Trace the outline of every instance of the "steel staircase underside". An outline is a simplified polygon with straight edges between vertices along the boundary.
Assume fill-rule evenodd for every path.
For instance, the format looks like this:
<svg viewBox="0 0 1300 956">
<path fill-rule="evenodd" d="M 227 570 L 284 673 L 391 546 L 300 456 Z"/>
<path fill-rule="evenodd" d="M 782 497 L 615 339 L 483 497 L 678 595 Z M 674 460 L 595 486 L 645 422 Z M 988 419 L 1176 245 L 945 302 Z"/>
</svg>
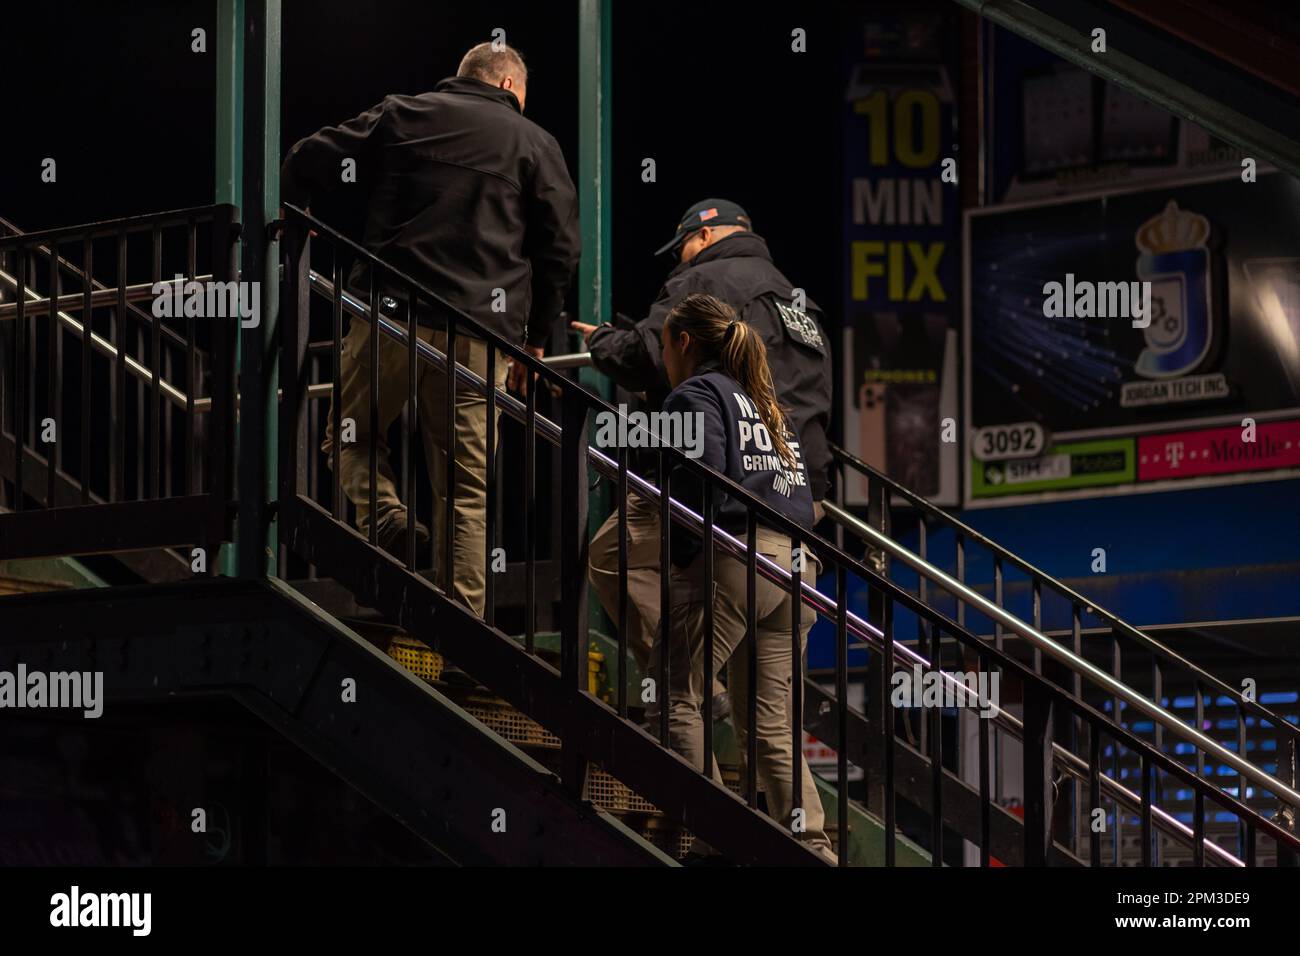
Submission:
<svg viewBox="0 0 1300 956">
<path fill-rule="evenodd" d="M 278 580 L 256 583 L 224 578 L 194 578 L 191 582 L 11 596 L 2 600 L 4 627 L 0 634 L 0 666 L 12 670 L 18 662 L 51 671 L 103 671 L 108 710 L 114 701 L 231 696 L 453 861 L 465 864 L 556 865 L 673 865 L 673 861 L 609 815 L 565 792 L 554 774 L 468 716 L 455 705 Z M 506 832 L 493 831 L 493 810 L 505 809 Z M 356 681 L 355 702 L 344 702 L 344 680 Z"/>
</svg>

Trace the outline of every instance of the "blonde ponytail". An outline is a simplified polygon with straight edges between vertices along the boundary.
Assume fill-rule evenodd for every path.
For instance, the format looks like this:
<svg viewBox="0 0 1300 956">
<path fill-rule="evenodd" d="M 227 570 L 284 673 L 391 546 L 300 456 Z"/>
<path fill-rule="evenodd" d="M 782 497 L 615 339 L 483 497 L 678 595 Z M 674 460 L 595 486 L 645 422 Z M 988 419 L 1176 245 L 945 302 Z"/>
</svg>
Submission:
<svg viewBox="0 0 1300 956">
<path fill-rule="evenodd" d="M 778 402 L 764 344 L 760 336 L 746 323 L 738 318 L 732 309 L 720 300 L 707 294 L 693 294 L 683 299 L 670 313 L 665 322 L 671 332 L 686 332 L 700 345 L 702 358 L 718 357 L 726 373 L 738 382 L 757 408 L 761 420 L 770 434 L 776 453 L 788 467 L 795 468 L 796 458 L 786 438 L 787 425 L 785 416 Z"/>
</svg>

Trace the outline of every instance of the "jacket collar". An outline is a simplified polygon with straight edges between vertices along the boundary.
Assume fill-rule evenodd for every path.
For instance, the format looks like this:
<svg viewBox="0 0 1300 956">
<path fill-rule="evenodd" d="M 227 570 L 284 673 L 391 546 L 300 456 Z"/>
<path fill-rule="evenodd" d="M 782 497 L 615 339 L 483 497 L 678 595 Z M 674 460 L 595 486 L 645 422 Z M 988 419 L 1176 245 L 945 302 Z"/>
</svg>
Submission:
<svg viewBox="0 0 1300 956">
<path fill-rule="evenodd" d="M 771 255 L 765 240 L 753 231 L 741 231 L 729 235 L 703 250 L 692 259 L 684 263 L 680 263 L 669 273 L 671 278 L 692 267 L 720 259 L 755 257 L 771 262 Z"/>
<path fill-rule="evenodd" d="M 456 76 L 441 80 L 435 87 L 433 91 L 477 96 L 509 106 L 516 112 L 521 113 L 518 100 L 512 92 L 494 86 L 472 77 Z"/>
<path fill-rule="evenodd" d="M 720 357 L 714 356 L 699 362 L 693 371 L 691 377 L 697 376 L 713 372 L 726 374 L 725 373 Z"/>
</svg>

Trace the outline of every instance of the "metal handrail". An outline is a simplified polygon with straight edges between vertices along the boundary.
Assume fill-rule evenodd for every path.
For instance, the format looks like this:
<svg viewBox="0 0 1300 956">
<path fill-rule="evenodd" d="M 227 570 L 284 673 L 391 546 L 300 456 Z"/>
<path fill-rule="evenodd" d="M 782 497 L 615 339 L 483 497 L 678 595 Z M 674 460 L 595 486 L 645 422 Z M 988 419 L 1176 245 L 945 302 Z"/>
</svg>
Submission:
<svg viewBox="0 0 1300 956">
<path fill-rule="evenodd" d="M 1268 721 L 1300 742 L 1300 728 L 1260 703 L 1245 698 L 1241 691 L 1190 661 L 1166 645 L 1076 592 L 1067 585 L 1014 554 L 939 507 L 840 447 L 831 443 L 830 450 L 836 459 L 868 478 L 877 481 L 963 538 L 990 551 L 997 557 L 1026 573 L 1030 578 L 1050 588 L 1073 605 L 1081 606 L 1110 626 L 1152 653 L 1185 670 L 1198 682 L 1218 693 L 1232 698 L 1235 704 L 1257 717 Z M 840 524 L 857 535 L 868 526 L 843 508 L 827 502 L 827 512 Z"/>
<path fill-rule="evenodd" d="M 1114 696 L 1123 699 L 1175 733 L 1267 789 L 1300 807 L 1300 793 L 1241 758 L 1200 732 L 1186 726 L 1173 715 L 1047 637 L 864 524 L 874 542 L 933 579 L 960 598 L 981 607 L 984 612 L 1070 666 L 1103 685 Z M 836 602 L 805 581 L 800 580 L 802 602 L 828 618 L 834 618 L 838 608 Z M 760 554 L 756 562 L 758 572 L 771 582 L 790 590 L 791 574 Z M 883 641 L 884 633 L 846 608 L 849 632 L 871 642 Z M 722 529 L 714 527 L 714 539 L 728 555 L 744 560 L 749 552 L 746 545 Z M 703 518 L 672 498 L 669 505 L 674 520 L 695 530 L 703 530 Z M 632 490 L 651 503 L 659 501 L 659 488 L 634 473 L 626 472 Z M 618 477 L 618 462 L 594 448 L 587 449 L 591 463 L 606 477 Z M 487 394 L 487 381 L 459 363 L 454 363 L 456 380 L 483 394 Z M 497 402 L 512 417 L 522 420 L 526 417 L 526 404 L 514 397 L 497 389 Z M 561 443 L 561 428 L 539 413 L 535 413 L 538 433 L 554 444 Z M 369 321 L 370 308 L 343 290 L 339 296 L 342 306 L 355 316 Z M 417 338 L 416 350 L 439 369 L 446 369 L 446 358 L 439 350 Z M 380 315 L 379 329 L 391 338 L 407 344 L 406 328 Z M 309 274 L 310 286 L 322 295 L 333 298 L 335 289 L 330 281 L 313 272 Z M 832 544 L 812 535 L 819 546 L 834 549 Z M 895 641 L 895 645 L 906 656 L 912 656 L 909 650 Z M 737 486 L 738 497 L 747 497 Z"/>
</svg>

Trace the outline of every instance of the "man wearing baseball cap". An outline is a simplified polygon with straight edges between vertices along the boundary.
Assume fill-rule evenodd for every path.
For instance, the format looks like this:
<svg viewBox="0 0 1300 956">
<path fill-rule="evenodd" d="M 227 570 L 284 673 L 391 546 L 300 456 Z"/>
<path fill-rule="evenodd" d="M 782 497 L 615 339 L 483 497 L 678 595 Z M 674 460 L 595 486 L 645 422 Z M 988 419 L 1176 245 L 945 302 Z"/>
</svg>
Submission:
<svg viewBox="0 0 1300 956">
<path fill-rule="evenodd" d="M 683 298 L 696 292 L 718 297 L 762 335 L 780 401 L 799 440 L 818 517 L 829 484 L 830 456 L 826 435 L 832 400 L 832 360 L 820 320 L 821 310 L 774 266 L 765 240 L 756 233 L 748 213 L 737 203 L 717 198 L 696 203 L 683 214 L 673 235 L 655 254 L 671 253 L 677 261 L 646 317 L 632 326 L 570 324 L 585 335 L 594 366 L 628 391 L 645 393 L 647 410 L 657 411 L 670 390 L 662 361 L 661 338 L 665 317 Z M 660 551 L 658 506 L 631 495 L 627 510 L 629 629 L 628 644 L 644 674 L 660 617 Z M 616 619 L 618 608 L 618 519 L 614 513 L 594 536 L 589 554 L 591 583 L 607 612 Z M 647 461 L 635 461 L 634 470 L 643 475 L 654 472 L 654 452 Z"/>
</svg>

